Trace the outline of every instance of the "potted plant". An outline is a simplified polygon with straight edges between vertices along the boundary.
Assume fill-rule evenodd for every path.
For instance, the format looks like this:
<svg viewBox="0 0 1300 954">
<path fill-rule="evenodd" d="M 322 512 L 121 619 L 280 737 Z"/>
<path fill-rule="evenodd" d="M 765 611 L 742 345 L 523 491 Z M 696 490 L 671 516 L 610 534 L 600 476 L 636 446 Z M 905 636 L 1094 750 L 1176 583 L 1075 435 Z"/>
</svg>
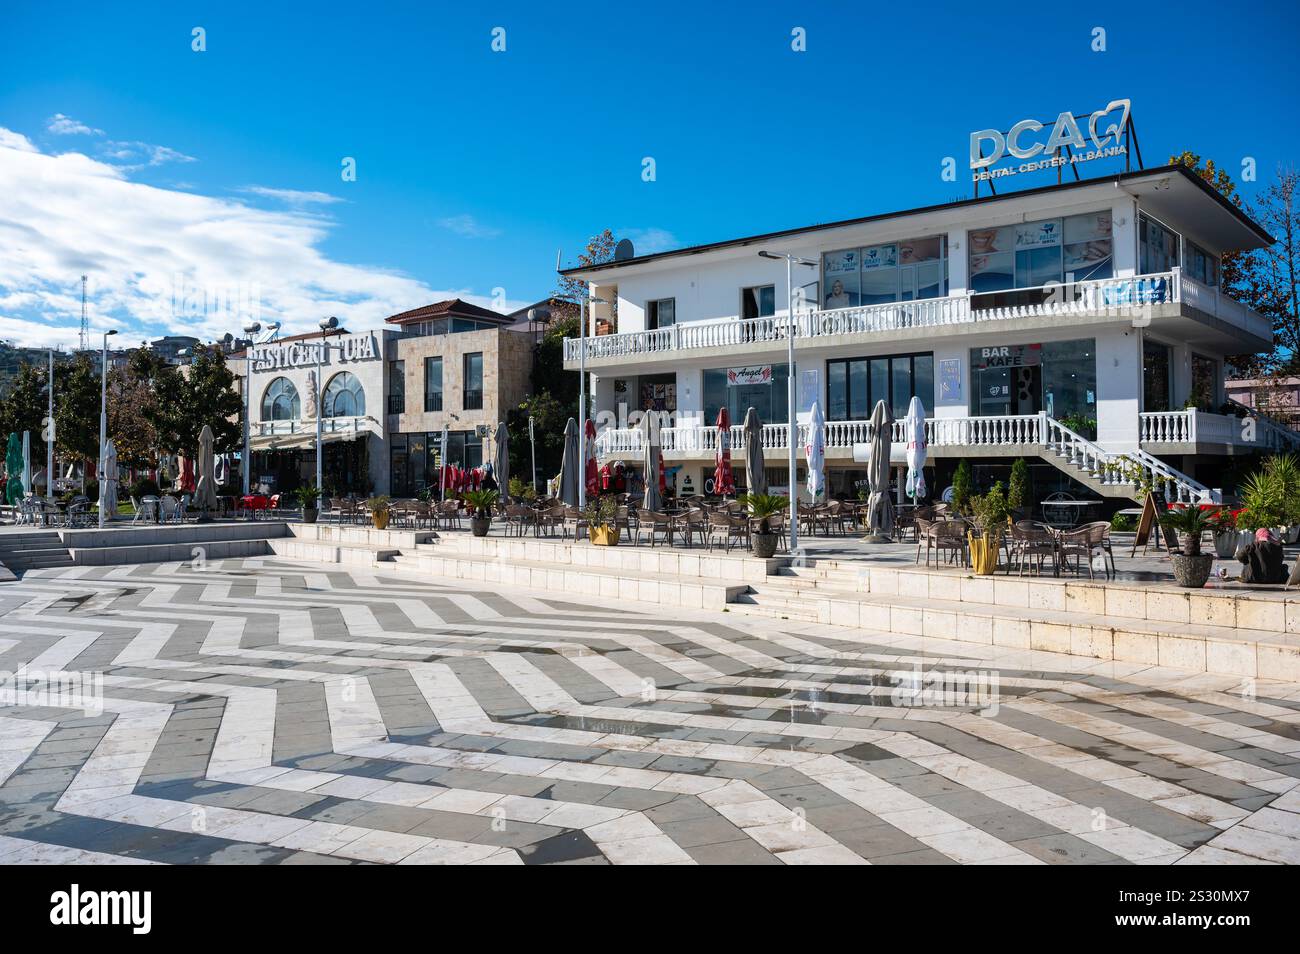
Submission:
<svg viewBox="0 0 1300 954">
<path fill-rule="evenodd" d="M 589 539 L 594 545 L 607 546 L 616 546 L 619 541 L 619 529 L 616 523 L 617 505 L 615 498 L 611 496 L 590 498 L 583 513 L 588 525 Z"/>
<path fill-rule="evenodd" d="M 321 493 L 319 488 L 312 485 L 303 485 L 296 489 L 294 493 L 302 509 L 302 518 L 304 523 L 311 524 L 317 522 L 319 512 L 317 506 Z"/>
<path fill-rule="evenodd" d="M 769 494 L 751 494 L 744 496 L 743 501 L 748 507 L 750 515 L 757 523 L 752 535 L 752 543 L 754 556 L 764 559 L 771 558 L 774 554 L 781 535 L 769 523 L 769 519 L 785 512 L 789 506 L 789 500 L 785 496 Z"/>
<path fill-rule="evenodd" d="M 1201 538 L 1203 533 L 1213 526 L 1206 511 L 1198 505 L 1174 507 L 1160 518 L 1161 526 L 1176 532 L 1181 552 L 1171 554 L 1176 582 L 1179 586 L 1191 588 L 1202 588 L 1208 579 L 1213 565 L 1214 555 L 1201 553 Z"/>
<path fill-rule="evenodd" d="M 488 533 L 492 517 L 492 511 L 500 495 L 498 490 L 492 490 L 481 489 L 464 491 L 463 500 L 471 510 L 471 531 L 475 537 L 485 537 Z"/>
<path fill-rule="evenodd" d="M 973 492 L 973 479 L 971 470 L 968 460 L 963 458 L 959 463 L 953 475 L 951 506 L 956 513 L 961 514 L 967 512 Z"/>
<path fill-rule="evenodd" d="M 384 494 L 367 499 L 367 505 L 372 517 L 372 523 L 375 529 L 382 530 L 386 529 L 389 521 L 390 513 L 389 497 Z"/>
<path fill-rule="evenodd" d="M 1215 553 L 1219 558 L 1226 559 L 1233 558 L 1240 544 L 1241 532 L 1238 528 L 1237 524 L 1240 511 L 1222 510 L 1213 514 L 1209 519 Z"/>
<path fill-rule="evenodd" d="M 982 575 L 991 575 L 996 569 L 1003 534 L 1009 511 L 1001 482 L 996 482 L 987 494 L 971 497 L 970 504 L 975 529 L 967 534 L 971 558 L 971 566 L 975 573 Z"/>
</svg>

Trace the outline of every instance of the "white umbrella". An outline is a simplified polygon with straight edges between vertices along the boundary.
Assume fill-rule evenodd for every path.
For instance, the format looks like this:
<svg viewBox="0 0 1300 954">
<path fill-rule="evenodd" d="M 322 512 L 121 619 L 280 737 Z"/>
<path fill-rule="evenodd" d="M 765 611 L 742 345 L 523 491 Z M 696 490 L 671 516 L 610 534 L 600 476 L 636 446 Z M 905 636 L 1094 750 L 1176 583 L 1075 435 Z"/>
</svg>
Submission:
<svg viewBox="0 0 1300 954">
<path fill-rule="evenodd" d="M 192 501 L 193 505 L 203 511 L 205 518 L 208 511 L 218 509 L 218 500 L 216 489 L 216 463 L 214 449 L 215 438 L 211 426 L 204 424 L 199 439 L 198 468 L 198 480 L 195 493 Z"/>
<path fill-rule="evenodd" d="M 440 497 L 445 500 L 449 460 L 448 462 L 449 428 L 445 425 L 441 434 L 440 457 L 441 466 L 440 469 Z"/>
<path fill-rule="evenodd" d="M 118 504 L 118 477 L 117 454 L 114 441 L 110 439 L 105 442 L 103 455 L 101 459 L 99 498 L 99 507 L 106 522 L 116 519 Z"/>
<path fill-rule="evenodd" d="M 871 419 L 871 431 L 869 447 L 868 472 L 869 489 L 867 523 L 872 533 L 866 538 L 869 542 L 889 542 L 895 523 L 894 506 L 889 494 L 890 465 L 893 421 L 885 401 L 880 400 L 874 409 Z"/>
<path fill-rule="evenodd" d="M 926 420 L 925 409 L 920 398 L 914 395 L 909 404 L 907 414 L 903 422 L 903 435 L 906 442 L 906 459 L 908 467 L 906 482 L 906 494 L 918 502 L 926 497 L 927 491 L 923 469 L 927 456 Z"/>
<path fill-rule="evenodd" d="M 808 429 L 808 437 L 805 452 L 808 470 L 807 479 L 808 492 L 813 502 L 825 492 L 824 479 L 825 429 L 823 416 L 818 402 L 813 402 Z"/>
</svg>

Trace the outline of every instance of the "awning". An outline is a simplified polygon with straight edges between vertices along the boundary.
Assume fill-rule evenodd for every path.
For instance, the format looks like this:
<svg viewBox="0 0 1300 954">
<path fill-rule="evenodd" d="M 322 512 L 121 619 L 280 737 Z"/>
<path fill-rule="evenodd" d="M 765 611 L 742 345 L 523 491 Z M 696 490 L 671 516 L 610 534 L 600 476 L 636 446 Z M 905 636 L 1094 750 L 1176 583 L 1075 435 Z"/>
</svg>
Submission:
<svg viewBox="0 0 1300 954">
<path fill-rule="evenodd" d="M 266 425 L 266 432 L 250 435 L 250 448 L 254 451 L 293 450 L 314 448 L 317 439 L 314 421 L 276 422 Z M 374 418 L 328 418 L 323 420 L 322 443 L 349 441 L 372 434 L 382 437 L 382 429 Z"/>
</svg>

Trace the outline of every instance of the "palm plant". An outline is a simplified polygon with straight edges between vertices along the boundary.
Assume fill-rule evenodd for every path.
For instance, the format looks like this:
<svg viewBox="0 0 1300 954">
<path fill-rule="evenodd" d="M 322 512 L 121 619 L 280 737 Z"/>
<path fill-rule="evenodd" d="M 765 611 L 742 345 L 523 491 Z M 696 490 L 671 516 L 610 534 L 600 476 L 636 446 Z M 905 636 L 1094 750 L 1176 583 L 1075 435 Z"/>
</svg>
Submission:
<svg viewBox="0 0 1300 954">
<path fill-rule="evenodd" d="M 320 489 L 313 485 L 303 485 L 294 490 L 294 496 L 298 501 L 303 510 L 308 510 L 315 509 L 317 503 L 321 495 Z"/>
<path fill-rule="evenodd" d="M 464 492 L 463 499 L 473 510 L 473 515 L 478 518 L 488 518 L 499 497 L 499 491 L 481 489 L 479 490 L 469 490 Z"/>
<path fill-rule="evenodd" d="M 754 532 L 762 534 L 767 534 L 773 532 L 768 523 L 768 519 L 785 512 L 789 507 L 789 501 L 787 497 L 781 495 L 752 493 L 744 496 L 741 501 L 748 507 L 751 516 L 759 521 L 759 528 Z"/>
<path fill-rule="evenodd" d="M 1213 529 L 1214 524 L 1208 512 L 1198 505 L 1175 507 L 1160 518 L 1161 526 L 1173 531 L 1179 535 L 1184 554 L 1188 556 L 1200 556 L 1201 535 L 1206 531 Z"/>
</svg>

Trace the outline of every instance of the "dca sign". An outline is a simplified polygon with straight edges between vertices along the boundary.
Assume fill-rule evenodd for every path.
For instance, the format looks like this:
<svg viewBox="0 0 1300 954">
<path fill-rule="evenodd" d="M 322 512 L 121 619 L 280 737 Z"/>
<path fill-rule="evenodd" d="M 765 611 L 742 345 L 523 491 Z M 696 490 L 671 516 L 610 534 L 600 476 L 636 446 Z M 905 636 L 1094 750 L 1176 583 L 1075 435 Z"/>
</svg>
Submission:
<svg viewBox="0 0 1300 954">
<path fill-rule="evenodd" d="M 978 181 L 1124 154 L 1128 150 L 1121 140 L 1129 118 L 1131 100 L 1117 100 L 1081 119 L 1067 111 L 1061 112 L 1045 139 L 1042 135 L 1045 124 L 1029 118 L 1016 123 L 1005 135 L 998 130 L 988 129 L 972 132 L 970 139 L 970 167 Z M 1008 156 L 1025 161 L 1021 165 L 989 169 Z M 1060 154 L 1065 145 L 1076 151 L 1067 157 Z M 986 143 L 992 144 L 991 152 L 985 155 Z"/>
</svg>

